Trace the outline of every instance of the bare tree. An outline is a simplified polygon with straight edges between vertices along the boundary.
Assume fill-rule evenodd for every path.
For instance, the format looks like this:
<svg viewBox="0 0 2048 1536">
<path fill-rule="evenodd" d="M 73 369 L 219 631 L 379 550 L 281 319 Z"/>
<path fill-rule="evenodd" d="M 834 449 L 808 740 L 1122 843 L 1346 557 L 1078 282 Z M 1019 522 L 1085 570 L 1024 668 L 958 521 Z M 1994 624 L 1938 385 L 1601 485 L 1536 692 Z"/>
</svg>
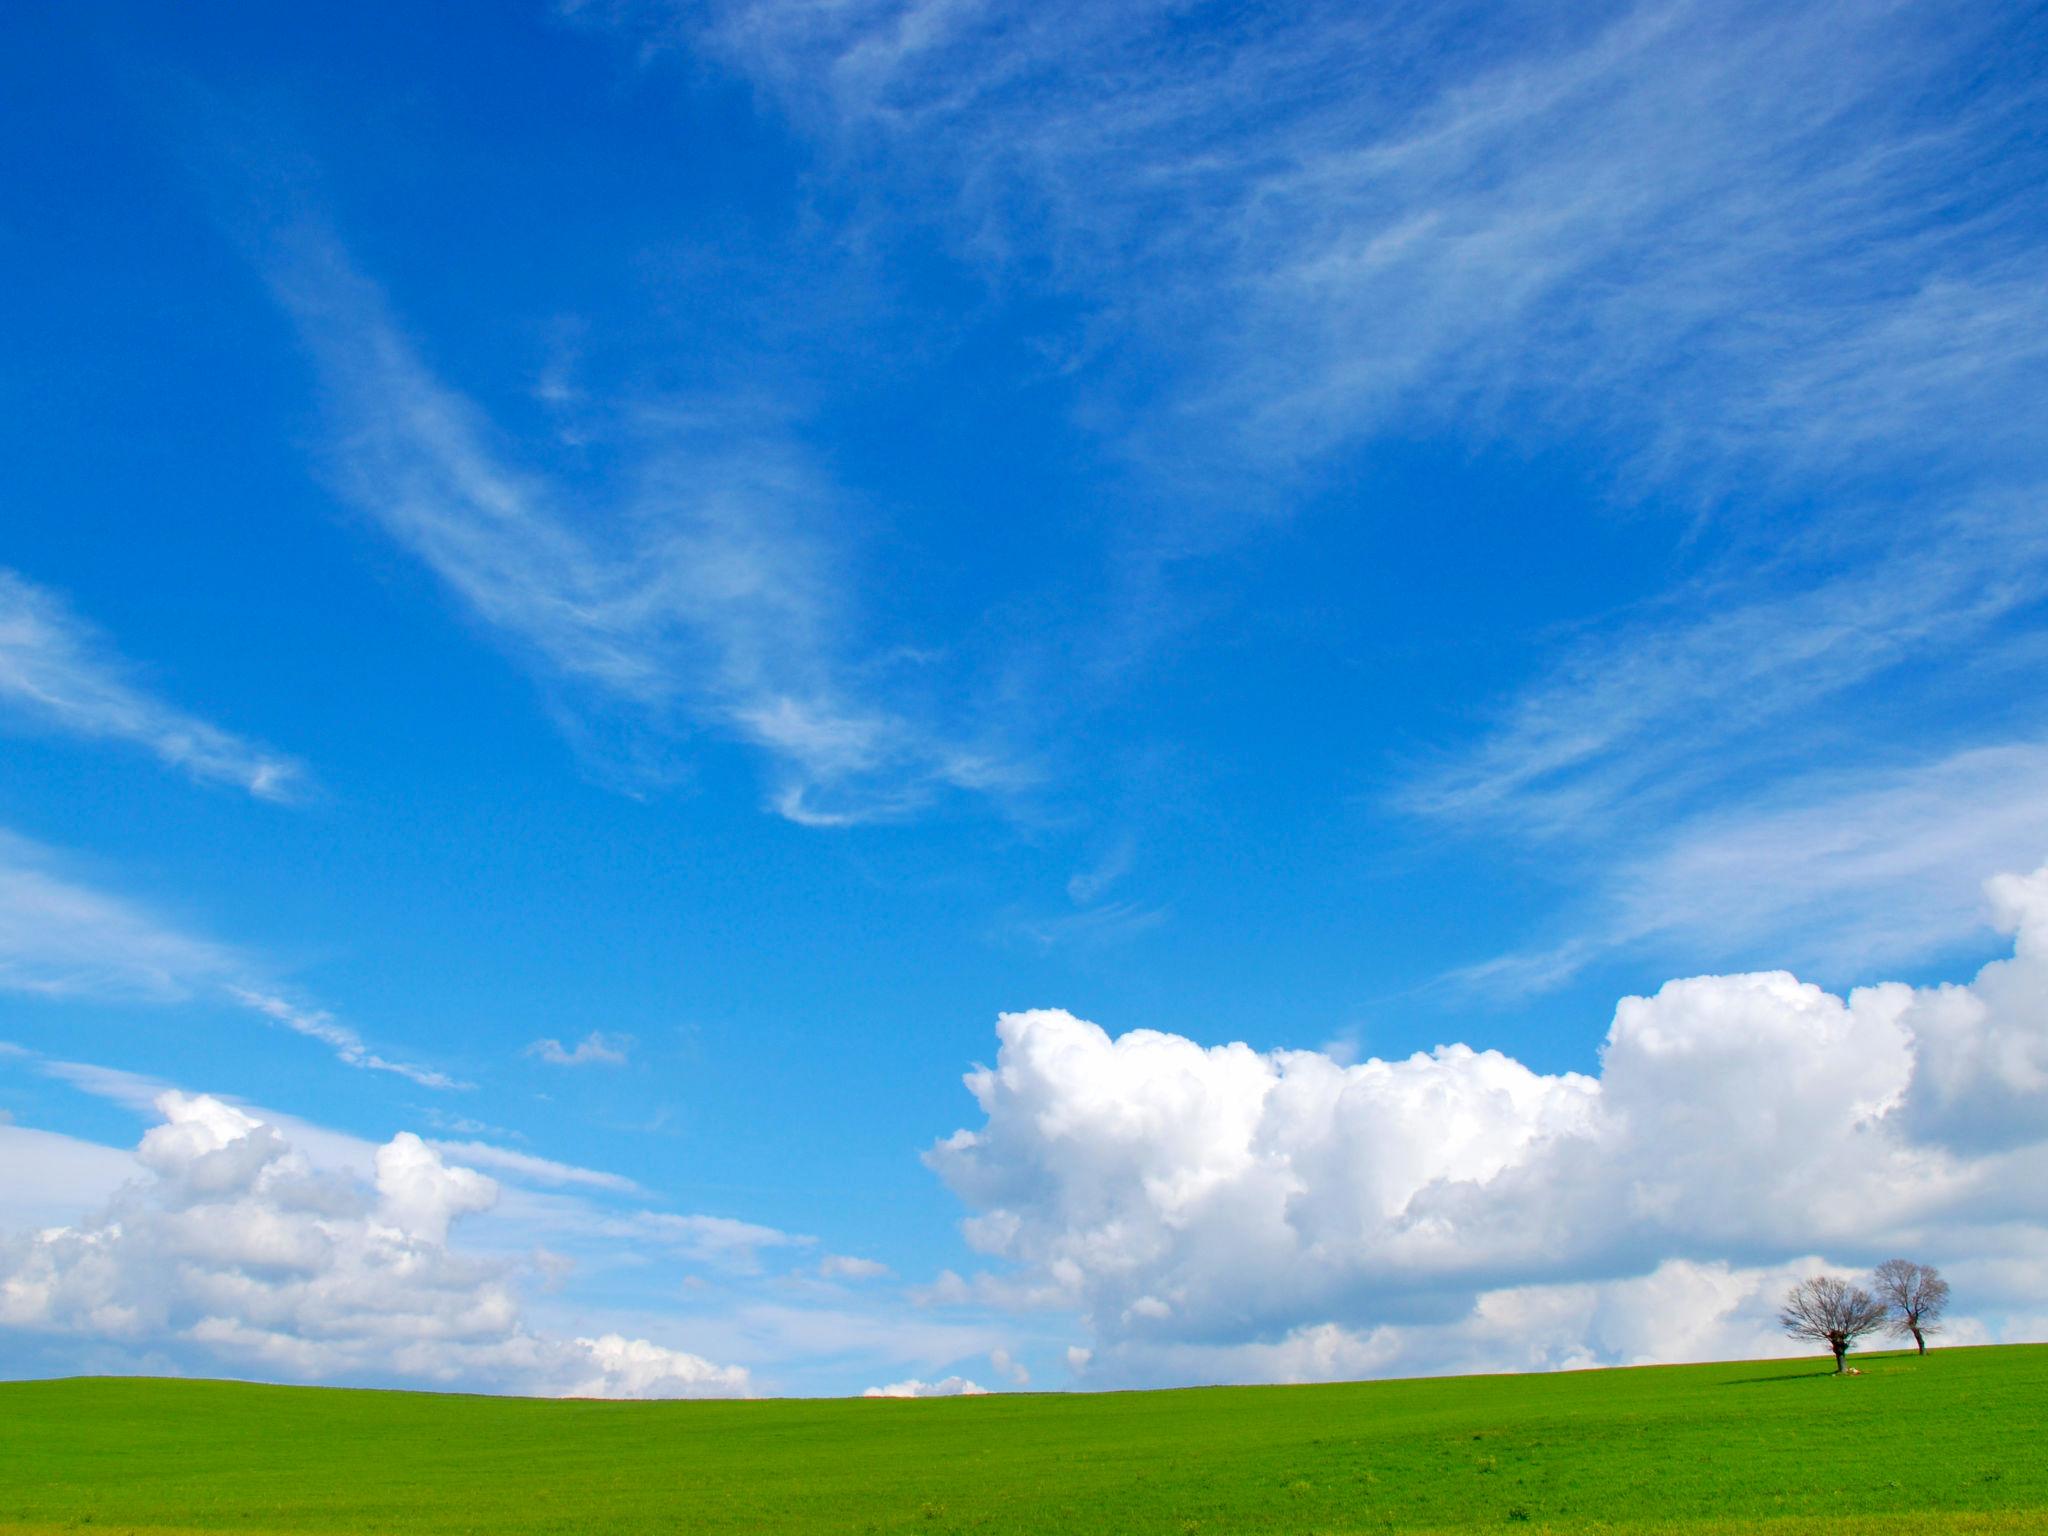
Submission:
<svg viewBox="0 0 2048 1536">
<path fill-rule="evenodd" d="M 1888 1306 L 1857 1285 L 1823 1274 L 1800 1283 L 1791 1290 L 1779 1315 L 1780 1324 L 1790 1336 L 1826 1343 L 1834 1355 L 1836 1373 L 1845 1369 L 1845 1355 L 1859 1338 L 1886 1327 L 1891 1315 Z"/>
<path fill-rule="evenodd" d="M 1934 1267 L 1896 1258 L 1880 1265 L 1873 1274 L 1877 1297 L 1888 1308 L 1890 1332 L 1898 1336 L 1911 1335 L 1921 1355 L 1926 1353 L 1926 1335 L 1939 1332 L 1939 1319 L 1946 1307 L 1951 1288 Z"/>
</svg>

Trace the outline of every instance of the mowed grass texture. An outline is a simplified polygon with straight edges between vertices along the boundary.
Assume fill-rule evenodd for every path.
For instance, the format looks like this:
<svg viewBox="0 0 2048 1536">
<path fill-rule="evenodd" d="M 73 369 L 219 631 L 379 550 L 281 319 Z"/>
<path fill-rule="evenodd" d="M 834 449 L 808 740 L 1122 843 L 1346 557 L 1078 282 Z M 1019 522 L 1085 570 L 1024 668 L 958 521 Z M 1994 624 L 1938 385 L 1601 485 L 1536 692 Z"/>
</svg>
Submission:
<svg viewBox="0 0 2048 1536">
<path fill-rule="evenodd" d="M 837 1400 L 626 1404 L 111 1379 L 0 1384 L 0 1532 L 1104 1532 L 1218 1536 L 1228 1533 L 1464 1530 L 1910 1533 L 2048 1531 L 2048 1345 L 1861 1356 L 1862 1376 L 1834 1379 L 1823 1360 L 1318 1386 L 904 1401 Z"/>
</svg>

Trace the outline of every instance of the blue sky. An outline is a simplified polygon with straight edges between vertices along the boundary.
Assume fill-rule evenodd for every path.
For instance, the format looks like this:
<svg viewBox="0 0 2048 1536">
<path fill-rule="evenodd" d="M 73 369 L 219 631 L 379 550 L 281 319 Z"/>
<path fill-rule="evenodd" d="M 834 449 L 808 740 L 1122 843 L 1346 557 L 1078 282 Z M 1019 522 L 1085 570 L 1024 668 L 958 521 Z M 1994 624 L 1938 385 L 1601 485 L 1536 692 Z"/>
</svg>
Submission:
<svg viewBox="0 0 2048 1536">
<path fill-rule="evenodd" d="M 1990 1194 L 2042 1156 L 2048 1049 L 2030 874 L 2048 858 L 2048 567 L 2042 19 L 2025 6 L 1013 7 L 986 0 L 736 0 L 703 5 L 29 9 L 5 22 L 0 238 L 5 531 L 0 566 L 0 1095 L 16 1229 L 161 1230 L 92 1296 L 76 1253 L 13 1238 L 0 1370 L 142 1368 L 551 1389 L 849 1391 L 900 1381 L 1102 1385 L 1649 1358 L 1629 1318 L 1678 1275 L 1717 1321 L 1696 1349 L 1767 1348 L 1769 1289 L 1811 1259 L 1862 1265 L 1916 1242 L 1974 1286 L 1972 1337 L 2024 1337 L 2048 1315 L 2011 1280 L 2044 1243 L 2043 1212 Z M 1682 1171 L 1715 1139 L 1705 1080 L 1813 1079 L 1846 1041 L 1891 1068 L 1834 1107 L 1898 1156 L 1859 1227 L 1817 1228 L 1798 1179 L 1747 1224 L 1716 1212 L 1717 1164 L 1579 1252 L 1507 1242 L 1508 1216 L 1593 1201 L 1580 1140 L 1624 1157 L 1621 1105 L 1681 1129 L 1625 1155 Z M 165 1292 L 179 1229 L 210 1201 L 316 1228 L 366 1274 L 399 1242 L 430 1248 L 447 1282 L 397 1322 Z M 484 1291 L 509 1299 L 452 1354 L 368 1345 Z M 190 1160 L 277 1137 L 225 1195 Z M 1412 1243 L 1442 1201 L 1476 1225 L 1454 1255 Z M 1827 1108 L 1793 1101 L 1745 1144 L 1778 1169 L 1777 1131 Z M 1679 1038 L 1722 1065 L 1664 1076 L 1641 1064 Z M 346 1241 L 305 1178 L 354 1189 Z M 1223 1263 L 1236 1234 L 1278 1268 Z M 1305 1251 L 1329 1274 L 1275 1291 Z M 670 1351 L 637 1368 L 604 1337 Z M 1286 1210 L 1271 1252 L 1242 1234 Z"/>
</svg>

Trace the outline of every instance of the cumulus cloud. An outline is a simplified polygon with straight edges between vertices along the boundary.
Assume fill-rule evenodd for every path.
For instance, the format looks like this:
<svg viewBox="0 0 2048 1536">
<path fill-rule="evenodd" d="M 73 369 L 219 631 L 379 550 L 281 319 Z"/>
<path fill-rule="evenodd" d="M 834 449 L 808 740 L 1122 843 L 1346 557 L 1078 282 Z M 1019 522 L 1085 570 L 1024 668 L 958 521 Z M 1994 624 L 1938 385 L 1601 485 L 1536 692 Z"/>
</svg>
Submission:
<svg viewBox="0 0 2048 1536">
<path fill-rule="evenodd" d="M 155 1102 L 163 1121 L 146 1132 L 135 1155 L 145 1175 L 123 1186 L 98 1214 L 77 1224 L 0 1237 L 0 1328 L 114 1350 L 131 1359 L 218 1371 L 278 1374 L 312 1380 L 403 1382 L 586 1396 L 729 1395 L 747 1391 L 747 1372 L 634 1338 L 559 1338 L 528 1327 L 515 1292 L 518 1270 L 507 1260 L 466 1252 L 448 1241 L 453 1224 L 496 1203 L 498 1184 L 478 1171 L 448 1164 L 435 1147 L 406 1132 L 378 1148 L 368 1183 L 309 1161 L 277 1126 L 215 1097 L 166 1091 Z"/>
<path fill-rule="evenodd" d="M 593 1031 L 572 1047 L 565 1047 L 557 1038 L 542 1038 L 531 1043 L 522 1053 L 550 1065 L 569 1067 L 592 1065 L 624 1066 L 628 1061 L 632 1037 Z"/>
<path fill-rule="evenodd" d="M 742 1368 L 713 1366 L 699 1357 L 612 1333 L 592 1339 L 576 1339 L 573 1344 L 588 1356 L 591 1373 L 572 1385 L 568 1395 L 588 1397 L 683 1397 L 744 1394 L 748 1375 Z"/>
<path fill-rule="evenodd" d="M 1964 986 L 1872 985 L 1840 997 L 1784 972 L 1687 978 L 1618 1005 L 1595 1075 L 1539 1073 L 1501 1053 L 1452 1044 L 1404 1060 L 1344 1064 L 1321 1052 L 1204 1046 L 1178 1035 L 1144 1030 L 1117 1037 L 1059 1010 L 1004 1015 L 998 1062 L 967 1077 L 987 1122 L 939 1142 L 926 1159 L 971 1208 L 969 1242 L 1005 1266 L 954 1287 L 974 1299 L 1073 1308 L 1092 1332 L 1094 1378 L 1302 1377 L 1390 1370 L 1673 1359 L 1772 1344 L 1767 1307 L 1782 1279 L 1821 1255 L 1854 1264 L 1910 1250 L 1967 1277 L 1959 1289 L 1988 1330 L 2023 1307 L 2009 1260 L 2048 1254 L 2048 870 L 1994 882 L 1993 900 L 2017 947 Z"/>
<path fill-rule="evenodd" d="M 260 799 L 291 800 L 304 778 L 302 765 L 159 700 L 131 681 L 130 669 L 62 599 L 11 571 L 0 569 L 0 707 L 34 724 L 77 736 L 131 742 L 197 779 L 231 784 Z"/>
<path fill-rule="evenodd" d="M 1326 1322 L 1299 1325 L 1276 1337 L 1242 1341 L 1166 1340 L 1119 1344 L 1097 1368 L 1090 1350 L 1069 1350 L 1069 1369 L 1085 1384 L 1113 1385 L 1133 1379 L 1282 1381 L 1294 1382 L 1432 1373 L 1578 1369 L 1608 1365 L 1767 1357 L 1797 1352 L 1772 1321 L 1787 1289 L 1807 1276 L 1846 1267 L 1818 1254 L 1764 1267 L 1668 1260 L 1647 1274 L 1614 1281 L 1504 1287 L 1478 1294 L 1469 1307 L 1447 1321 L 1379 1325 Z M 1981 1343 L 1989 1337 L 1980 1323 L 1965 1318 L 1948 1335 L 1952 1343 Z"/>
<path fill-rule="evenodd" d="M 988 1390 L 965 1378 L 955 1375 L 931 1383 L 914 1378 L 865 1389 L 862 1395 L 868 1398 L 912 1398 L 987 1395 Z"/>
</svg>

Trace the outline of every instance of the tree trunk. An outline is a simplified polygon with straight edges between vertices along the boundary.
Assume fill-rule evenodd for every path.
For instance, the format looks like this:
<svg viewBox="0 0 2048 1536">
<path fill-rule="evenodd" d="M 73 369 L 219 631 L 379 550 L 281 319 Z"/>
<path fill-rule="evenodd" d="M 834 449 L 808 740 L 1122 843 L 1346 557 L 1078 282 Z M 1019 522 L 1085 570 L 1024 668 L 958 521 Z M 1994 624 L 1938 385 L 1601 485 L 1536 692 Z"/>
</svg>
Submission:
<svg viewBox="0 0 2048 1536">
<path fill-rule="evenodd" d="M 1831 1343 L 1835 1360 L 1835 1374 L 1842 1374 L 1845 1368 L 1846 1342 Z"/>
<path fill-rule="evenodd" d="M 1926 1346 L 1924 1337 L 1918 1325 L 1909 1325 L 1910 1331 L 1916 1343 L 1918 1354 L 1924 1356 L 1926 1352 Z"/>
</svg>

